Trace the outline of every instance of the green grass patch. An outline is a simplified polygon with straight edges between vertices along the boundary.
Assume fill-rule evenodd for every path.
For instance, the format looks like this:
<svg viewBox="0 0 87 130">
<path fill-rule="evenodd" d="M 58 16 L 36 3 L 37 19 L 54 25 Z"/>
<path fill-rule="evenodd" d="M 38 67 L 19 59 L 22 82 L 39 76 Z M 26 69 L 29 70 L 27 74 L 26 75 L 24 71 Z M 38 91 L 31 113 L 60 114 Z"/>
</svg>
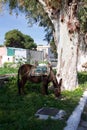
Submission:
<svg viewBox="0 0 87 130">
<path fill-rule="evenodd" d="M 10 74 L 13 73 L 17 73 L 18 68 L 4 68 L 6 67 L 2 68 L 1 66 L 0 71 L 0 75 Z"/>
<path fill-rule="evenodd" d="M 87 82 L 87 72 L 80 72 L 82 73 L 78 73 L 78 80 L 79 84 L 83 84 Z"/>
<path fill-rule="evenodd" d="M 79 82 L 81 82 L 81 83 L 79 88 L 75 90 L 70 92 L 68 91 L 63 91 L 62 93 L 62 97 L 59 99 L 55 99 L 54 93 L 51 91 L 49 91 L 49 95 L 47 96 L 43 96 L 41 93 L 41 84 L 34 84 L 29 82 L 26 84 L 25 91 L 27 92 L 26 95 L 23 95 L 19 96 L 18 93 L 17 83 L 17 79 L 16 77 L 12 78 L 10 78 L 9 82 L 3 87 L 0 88 L 0 130 L 58 130 L 63 130 L 66 124 L 66 121 L 71 114 L 74 109 L 78 103 L 79 100 L 85 89 L 87 85 L 86 79 L 85 76 L 87 76 L 86 73 L 83 79 L 81 78 L 82 74 L 81 72 L 81 76 L 79 73 Z M 36 113 L 38 109 L 39 109 L 43 107 L 52 107 L 65 110 L 67 114 L 63 120 L 53 120 L 49 118 L 48 120 L 40 120 L 37 118 L 36 118 L 34 114 Z M 82 81 L 80 81 L 84 79 L 84 83 L 82 85 Z"/>
</svg>

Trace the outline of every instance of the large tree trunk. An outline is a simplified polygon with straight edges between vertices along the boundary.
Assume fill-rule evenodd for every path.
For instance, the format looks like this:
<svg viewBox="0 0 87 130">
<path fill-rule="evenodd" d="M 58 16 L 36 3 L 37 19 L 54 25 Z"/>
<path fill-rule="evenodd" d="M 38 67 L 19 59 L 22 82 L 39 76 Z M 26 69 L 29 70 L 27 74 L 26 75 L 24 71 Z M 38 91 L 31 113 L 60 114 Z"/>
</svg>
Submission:
<svg viewBox="0 0 87 130">
<path fill-rule="evenodd" d="M 57 74 L 60 74 L 60 78 L 61 76 L 63 83 L 62 81 L 62 85 L 63 89 L 70 90 L 75 89 L 78 83 L 77 78 L 77 68 L 78 52 L 78 33 L 76 33 L 72 36 L 74 37 L 71 37 L 73 39 L 70 39 L 70 37 L 67 27 L 67 23 L 66 22 L 64 23 L 61 22 L 61 20 L 59 21 L 59 25 L 58 27 L 60 28 L 58 33 L 57 30 L 56 33 L 55 31 L 56 35 L 60 36 L 58 37 L 59 41 L 57 48 L 58 54 L 58 61 L 57 70 Z M 57 24 L 58 24 L 58 21 L 54 22 Z M 56 30 L 58 29 L 54 29 Z M 55 28 L 55 25 L 54 26 Z"/>
<path fill-rule="evenodd" d="M 78 84 L 77 75 L 77 69 L 78 51 L 78 32 L 79 24 L 76 16 L 77 6 L 77 0 L 73 0 L 69 1 L 69 0 L 61 1 L 64 3 L 61 4 L 61 2 L 60 0 L 60 4 L 64 7 L 57 9 L 59 8 L 54 8 L 53 6 L 49 4 L 49 0 L 47 4 L 45 0 L 39 0 L 43 6 L 45 11 L 47 12 L 49 17 L 53 24 L 54 28 L 54 35 L 55 43 L 57 47 L 58 57 L 58 63 L 57 68 L 58 80 L 59 80 L 61 76 L 62 80 L 62 88 L 66 90 L 72 90 L 76 88 Z"/>
</svg>

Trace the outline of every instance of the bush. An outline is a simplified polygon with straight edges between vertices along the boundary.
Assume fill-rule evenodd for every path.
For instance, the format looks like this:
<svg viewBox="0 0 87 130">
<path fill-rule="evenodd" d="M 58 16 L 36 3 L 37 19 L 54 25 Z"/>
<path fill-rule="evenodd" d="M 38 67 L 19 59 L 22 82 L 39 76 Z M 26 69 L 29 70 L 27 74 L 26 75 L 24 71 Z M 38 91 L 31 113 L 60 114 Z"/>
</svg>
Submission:
<svg viewBox="0 0 87 130">
<path fill-rule="evenodd" d="M 18 64 L 12 63 L 14 62 L 5 62 L 4 64 L 4 68 L 18 68 Z"/>
<path fill-rule="evenodd" d="M 78 75 L 78 83 L 81 84 L 85 84 L 83 83 L 87 82 L 87 72 L 79 72 Z"/>
<path fill-rule="evenodd" d="M 4 68 L 8 68 L 12 66 L 14 64 L 11 62 L 5 62 L 4 64 Z"/>
</svg>

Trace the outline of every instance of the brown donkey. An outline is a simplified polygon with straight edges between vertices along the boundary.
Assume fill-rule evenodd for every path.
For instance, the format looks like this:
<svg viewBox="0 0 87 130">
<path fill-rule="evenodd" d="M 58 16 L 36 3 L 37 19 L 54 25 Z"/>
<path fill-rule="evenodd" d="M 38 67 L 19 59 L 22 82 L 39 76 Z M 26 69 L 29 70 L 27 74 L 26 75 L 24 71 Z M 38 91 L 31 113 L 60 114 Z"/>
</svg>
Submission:
<svg viewBox="0 0 87 130">
<path fill-rule="evenodd" d="M 32 73 L 37 70 L 34 70 L 37 68 L 33 65 L 27 64 L 23 64 L 23 65 L 19 67 L 18 74 L 18 81 L 17 79 L 18 87 L 18 93 L 21 94 L 23 93 L 24 95 L 24 87 L 27 81 L 30 81 L 34 83 L 38 83 L 42 82 L 42 94 L 48 94 L 48 83 L 51 82 L 53 83 L 54 89 L 54 93 L 56 97 L 59 97 L 61 93 L 61 87 L 60 83 L 58 84 L 56 76 L 55 76 L 51 66 L 49 65 L 48 67 L 49 71 L 48 73 L 44 73 L 34 74 Z"/>
</svg>

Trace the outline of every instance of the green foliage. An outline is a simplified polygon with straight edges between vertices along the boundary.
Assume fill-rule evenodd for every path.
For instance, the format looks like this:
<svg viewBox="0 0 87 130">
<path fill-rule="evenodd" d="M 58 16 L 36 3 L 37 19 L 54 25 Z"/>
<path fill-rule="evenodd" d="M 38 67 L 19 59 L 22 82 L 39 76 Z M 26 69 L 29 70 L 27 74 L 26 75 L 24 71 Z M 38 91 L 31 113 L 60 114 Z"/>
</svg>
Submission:
<svg viewBox="0 0 87 130">
<path fill-rule="evenodd" d="M 24 96 L 18 96 L 17 93 L 16 79 L 14 78 L 12 79 L 10 79 L 9 83 L 4 86 L 4 87 L 0 89 L 0 96 L 1 94 L 0 101 L 0 125 L 0 129 L 5 130 L 3 129 L 15 130 L 17 129 L 22 130 L 26 130 L 30 129 L 35 130 L 47 130 L 49 128 L 50 130 L 54 130 L 58 128 L 60 130 L 62 130 L 65 124 L 64 120 L 62 121 L 54 121 L 50 119 L 46 120 L 39 120 L 35 117 L 34 113 L 35 114 L 37 110 L 46 105 L 49 106 L 55 106 L 55 104 L 57 108 L 58 104 L 58 103 L 53 96 L 45 96 L 41 95 L 37 88 L 41 89 L 39 87 L 39 86 L 29 83 L 28 82 L 27 90 L 27 94 Z"/>
<path fill-rule="evenodd" d="M 45 31 L 47 32 L 46 35 L 45 39 L 49 41 L 52 37 L 51 38 L 52 34 L 53 27 L 52 23 L 47 15 L 47 12 L 46 14 L 41 4 L 36 0 L 29 0 L 23 1 L 25 0 L 18 0 L 20 1 L 14 0 L 15 1 L 11 0 L 7 1 L 8 0 L 4 0 L 4 1 L 9 3 L 10 12 L 16 12 L 17 15 L 19 11 L 19 10 L 24 13 L 25 13 L 26 17 L 28 20 L 28 24 L 32 25 L 33 23 L 38 22 L 39 22 L 39 25 L 45 27 Z M 78 2 L 79 6 L 78 19 L 79 17 L 81 27 L 81 31 L 86 32 L 87 32 L 86 26 L 87 24 L 87 0 L 79 0 Z M 65 6 L 62 6 L 65 4 L 65 0 L 64 2 L 63 0 L 61 5 L 61 1 L 56 0 L 52 0 L 48 2 L 47 0 L 47 2 L 51 8 L 56 9 L 61 9 Z"/>
<path fill-rule="evenodd" d="M 81 32 L 82 32 L 86 33 L 87 31 L 87 1 L 85 0 L 81 0 L 82 4 L 80 8 L 79 7 L 78 17 L 80 21 Z"/>
<path fill-rule="evenodd" d="M 6 45 L 8 47 L 14 47 L 21 48 L 30 49 L 38 47 L 37 46 L 34 42 L 34 41 L 30 36 L 26 35 L 25 35 L 19 31 L 15 29 L 15 30 L 8 31 L 5 35 L 5 40 L 4 45 Z"/>
<path fill-rule="evenodd" d="M 11 68 L 11 66 L 15 63 L 9 62 L 5 62 L 4 64 L 4 68 Z"/>
<path fill-rule="evenodd" d="M 20 47 L 23 48 L 24 48 L 23 41 L 24 43 L 24 38 L 22 33 L 20 31 L 16 30 L 10 30 L 12 31 L 8 31 L 5 35 L 5 39 L 4 46 L 5 44 L 8 48 L 8 46 L 11 47 L 19 47 L 20 49 Z"/>
<path fill-rule="evenodd" d="M 14 13 L 15 11 L 18 16 L 19 10 L 24 13 L 25 13 L 26 18 L 28 19 L 28 23 L 30 26 L 36 22 L 40 23 L 39 24 L 39 26 L 43 26 L 44 27 L 46 32 L 45 39 L 46 40 L 49 42 L 52 40 L 53 34 L 53 30 L 54 28 L 52 23 L 47 14 L 44 10 L 41 4 L 36 0 L 25 0 L 27 1 L 22 0 L 16 1 L 18 0 L 11 0 L 7 1 L 9 0 L 4 0 L 5 4 L 6 2 L 10 5 L 9 6 L 11 14 L 13 10 Z M 87 22 L 87 0 L 79 0 L 78 3 L 79 5 L 78 6 L 79 8 L 78 17 L 80 21 L 80 25 L 82 33 L 83 32 L 87 32 L 87 26 L 86 28 Z M 54 0 L 50 0 L 52 1 L 47 1 L 47 2 L 49 6 L 50 7 L 54 9 L 62 9 L 64 7 L 65 1 L 65 0 L 61 2 L 62 1 Z M 80 5 L 79 3 L 80 1 Z"/>
<path fill-rule="evenodd" d="M 24 40 L 25 38 L 24 45 L 26 49 L 32 49 L 34 48 L 35 50 L 37 47 L 37 46 L 34 42 L 34 41 L 30 36 L 26 35 L 24 35 Z"/>
<path fill-rule="evenodd" d="M 17 73 L 18 68 L 17 68 L 8 67 L 8 65 L 7 63 L 6 66 L 2 68 L 1 66 L 0 71 L 0 75 L 10 74 L 13 73 Z"/>
<path fill-rule="evenodd" d="M 82 72 L 78 73 L 78 80 L 79 84 L 85 84 L 83 83 L 87 82 L 87 72 Z"/>
<path fill-rule="evenodd" d="M 17 92 L 18 90 L 16 82 L 17 82 L 17 78 L 16 77 L 10 78 L 8 83 L 7 83 L 1 88 L 0 89 L 0 130 L 21 130 L 58 130 L 63 130 L 66 124 L 66 121 L 71 114 L 74 109 L 78 103 L 79 100 L 82 95 L 83 91 L 85 88 L 84 86 L 87 86 L 87 82 L 83 87 L 83 85 L 82 85 L 77 89 L 73 91 L 64 91 L 63 90 L 61 99 L 56 100 L 54 95 L 53 92 L 49 92 L 49 95 L 47 96 L 43 96 L 41 93 L 41 84 L 34 84 L 30 82 L 27 83 L 25 88 L 27 92 L 27 94 L 25 95 L 20 95 L 22 96 L 17 95 Z M 65 110 L 67 114 L 63 120 L 51 120 L 50 118 L 47 120 L 40 120 L 36 118 L 34 114 L 36 113 L 38 109 L 42 108 L 43 107 L 52 107 Z M 81 80 L 81 77 L 83 73 L 79 73 L 81 81 L 83 78 Z M 83 76 L 86 77 L 86 75 Z M 1 73 L 1 69 L 0 71 Z"/>
<path fill-rule="evenodd" d="M 8 3 L 9 3 L 10 14 L 11 13 L 12 15 L 12 11 L 14 14 L 15 12 L 17 16 L 20 10 L 22 13 L 25 13 L 26 18 L 28 21 L 28 25 L 31 26 L 35 23 L 38 22 L 39 24 L 39 26 L 43 26 L 44 27 L 46 32 L 48 33 L 46 33 L 46 37 L 45 39 L 49 41 L 49 40 L 52 36 L 52 32 L 53 26 L 47 14 L 42 7 L 42 5 L 36 0 L 29 0 L 23 1 L 25 0 L 20 0 L 18 1 L 14 0 L 14 3 L 12 0 L 6 1 L 8 0 L 3 0 Z M 53 3 L 55 3 L 54 1 Z"/>
</svg>

